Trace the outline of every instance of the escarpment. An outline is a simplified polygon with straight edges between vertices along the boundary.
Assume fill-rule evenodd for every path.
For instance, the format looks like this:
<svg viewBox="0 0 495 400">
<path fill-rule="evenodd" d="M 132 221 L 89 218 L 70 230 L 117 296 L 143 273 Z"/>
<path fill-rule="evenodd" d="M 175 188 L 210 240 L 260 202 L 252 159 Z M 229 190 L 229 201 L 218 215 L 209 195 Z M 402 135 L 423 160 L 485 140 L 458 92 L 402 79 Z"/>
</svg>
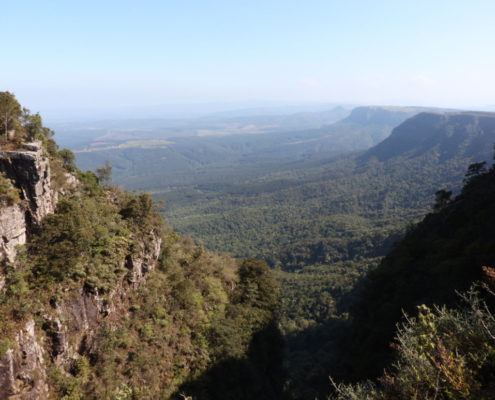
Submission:
<svg viewBox="0 0 495 400">
<path fill-rule="evenodd" d="M 285 376 L 282 366 L 283 341 L 274 319 L 280 300 L 279 288 L 267 264 L 254 259 L 239 261 L 225 254 L 217 255 L 206 251 L 190 238 L 182 238 L 165 226 L 149 193 L 130 193 L 108 183 L 112 169 L 109 161 L 96 172 L 77 170 L 74 153 L 66 149 L 60 150 L 52 137 L 54 132 L 42 126 L 41 118 L 24 110 L 11 124 L 17 131 L 6 136 L 0 135 L 0 242 L 0 399 L 36 400 L 55 399 L 180 399 L 187 393 L 195 398 L 283 399 Z"/>
<path fill-rule="evenodd" d="M 130 257 L 125 265 L 132 267 L 127 274 L 123 274 L 116 288 L 103 296 L 98 293 L 98 289 L 89 292 L 83 285 L 65 293 L 64 299 L 57 302 L 52 301 L 54 309 L 49 312 L 38 311 L 34 317 L 39 321 L 35 329 L 35 318 L 28 319 L 22 328 L 18 330 L 10 343 L 10 347 L 1 358 L 0 369 L 0 398 L 9 398 L 14 395 L 16 399 L 30 400 L 51 398 L 48 378 L 47 358 L 52 370 L 56 368 L 68 377 L 72 365 L 83 355 L 88 356 L 97 348 L 96 331 L 104 325 L 115 328 L 117 321 L 130 309 L 129 292 L 144 282 L 146 273 L 153 270 L 160 252 L 161 238 L 154 238 L 150 247 L 141 242 L 142 248 L 136 256 Z"/>
<path fill-rule="evenodd" d="M 67 377 L 78 359 L 83 356 L 89 357 L 97 347 L 96 332 L 104 326 L 115 329 L 116 323 L 130 309 L 129 292 L 136 289 L 146 281 L 146 277 L 155 267 L 160 254 L 162 239 L 160 230 L 150 222 L 151 203 L 145 213 L 139 208 L 142 202 L 134 208 L 124 192 L 115 189 L 113 193 L 98 186 L 93 173 L 81 174 L 90 184 L 81 182 L 75 178 L 67 179 L 65 190 L 55 190 L 52 184 L 49 157 L 45 155 L 40 141 L 26 144 L 20 151 L 0 151 L 0 171 L 19 192 L 19 199 L 13 204 L 2 204 L 0 211 L 0 288 L 2 297 L 0 316 L 0 397 L 27 400 L 53 398 L 53 373 L 58 370 L 59 375 Z M 124 202 L 135 213 L 125 218 L 118 213 Z M 65 244 L 65 251 L 56 245 L 61 243 Z M 24 250 L 20 249 L 17 245 L 25 245 Z"/>
</svg>

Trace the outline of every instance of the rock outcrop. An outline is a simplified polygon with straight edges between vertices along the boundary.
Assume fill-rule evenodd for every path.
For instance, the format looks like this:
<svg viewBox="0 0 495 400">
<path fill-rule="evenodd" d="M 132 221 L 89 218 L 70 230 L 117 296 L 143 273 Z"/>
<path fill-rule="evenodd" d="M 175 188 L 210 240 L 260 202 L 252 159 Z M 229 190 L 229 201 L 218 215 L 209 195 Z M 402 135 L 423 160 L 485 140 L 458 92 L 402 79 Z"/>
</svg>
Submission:
<svg viewBox="0 0 495 400">
<path fill-rule="evenodd" d="M 26 325 L 15 337 L 16 346 L 7 350 L 0 360 L 0 398 L 4 399 L 35 400 L 48 398 L 49 392 L 49 388 L 46 382 L 46 374 L 44 358 L 44 349 L 36 337 L 35 332 L 35 324 L 34 320 L 29 320 Z"/>
<path fill-rule="evenodd" d="M 13 261 L 16 254 L 15 246 L 26 244 L 27 227 L 26 229 L 26 212 L 27 212 L 21 204 L 16 204 L 12 206 L 0 208 L 0 259 L 7 259 L 7 261 Z"/>
<path fill-rule="evenodd" d="M 5 258 L 12 262 L 16 254 L 15 246 L 26 242 L 27 231 L 40 223 L 45 216 L 54 211 L 58 198 L 58 193 L 52 189 L 49 160 L 43 153 L 41 142 L 35 141 L 24 145 L 19 151 L 0 151 L 0 172 L 4 173 L 5 177 L 11 180 L 21 192 L 21 203 L 0 208 L 0 259 Z"/>
<path fill-rule="evenodd" d="M 106 294 L 105 298 L 101 297 L 97 290 L 89 292 L 81 288 L 72 294 L 68 300 L 56 305 L 58 317 L 50 320 L 49 326 L 46 330 L 48 342 L 47 350 L 50 354 L 55 365 L 67 368 L 81 353 L 89 353 L 96 348 L 95 337 L 96 330 L 104 323 L 113 328 L 115 320 L 123 314 L 127 314 L 130 306 L 129 301 L 129 290 L 137 288 L 145 282 L 146 275 L 155 268 L 160 252 L 162 239 L 154 235 L 152 241 L 145 246 L 144 242 L 139 242 L 141 250 L 136 256 L 127 259 L 126 266 L 130 269 L 128 275 L 123 275 L 116 289 Z"/>
</svg>

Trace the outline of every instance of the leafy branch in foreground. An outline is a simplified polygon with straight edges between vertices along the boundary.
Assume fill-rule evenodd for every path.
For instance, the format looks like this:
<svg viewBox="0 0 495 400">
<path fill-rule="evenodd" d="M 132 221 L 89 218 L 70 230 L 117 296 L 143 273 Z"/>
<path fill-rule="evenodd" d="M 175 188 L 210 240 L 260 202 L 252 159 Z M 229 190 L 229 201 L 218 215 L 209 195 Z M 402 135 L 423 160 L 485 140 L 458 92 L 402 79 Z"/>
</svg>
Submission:
<svg viewBox="0 0 495 400">
<path fill-rule="evenodd" d="M 355 385 L 335 385 L 336 395 L 329 398 L 338 400 L 351 399 L 362 400 L 371 399 L 492 399 L 495 387 L 495 319 L 481 298 L 474 285 L 467 293 L 460 295 L 465 305 L 459 310 L 451 310 L 437 307 L 433 310 L 423 305 L 419 306 L 418 318 L 408 318 L 406 323 L 398 329 L 397 343 L 390 344 L 395 351 L 396 361 L 392 371 L 386 372 L 379 380 L 381 388 L 370 381 Z M 495 276 L 494 269 L 484 267 L 485 274 Z"/>
</svg>

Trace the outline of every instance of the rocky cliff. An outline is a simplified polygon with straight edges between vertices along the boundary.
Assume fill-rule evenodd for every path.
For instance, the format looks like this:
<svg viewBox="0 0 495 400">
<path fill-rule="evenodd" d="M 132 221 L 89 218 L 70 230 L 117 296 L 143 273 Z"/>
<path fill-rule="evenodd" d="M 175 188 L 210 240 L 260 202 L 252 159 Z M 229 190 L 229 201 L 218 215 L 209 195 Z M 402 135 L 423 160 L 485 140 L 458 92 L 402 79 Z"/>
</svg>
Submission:
<svg viewBox="0 0 495 400">
<path fill-rule="evenodd" d="M 128 280 L 124 275 L 117 288 L 103 297 L 97 291 L 89 292 L 82 287 L 70 293 L 69 299 L 56 304 L 56 316 L 48 314 L 41 316 L 44 321 L 42 329 L 35 329 L 35 321 L 31 318 L 15 337 L 13 346 L 2 356 L 0 366 L 0 399 L 14 398 L 21 400 L 40 400 L 49 398 L 50 388 L 47 379 L 48 374 L 47 363 L 68 375 L 71 367 L 80 356 L 90 354 L 96 347 L 95 332 L 105 323 L 111 330 L 115 327 L 113 323 L 115 318 L 129 312 L 128 292 L 143 283 L 147 272 L 153 271 L 160 252 L 161 238 L 155 238 L 146 246 L 141 242 L 141 250 L 137 256 L 128 259 L 126 265 L 132 278 Z"/>
<path fill-rule="evenodd" d="M 60 373 L 67 376 L 75 361 L 82 355 L 89 356 L 96 346 L 95 333 L 103 324 L 111 328 L 115 318 L 128 312 L 129 306 L 128 293 L 145 282 L 146 274 L 153 270 L 159 257 L 162 240 L 160 236 L 150 231 L 145 242 L 132 232 L 130 238 L 140 246 L 127 256 L 122 266 L 125 271 L 116 287 L 102 296 L 96 287 L 89 290 L 82 283 L 77 287 L 63 289 L 64 295 L 51 304 L 51 311 L 37 310 L 37 319 L 30 317 L 23 321 L 13 339 L 0 340 L 0 347 L 5 347 L 0 354 L 0 399 L 12 398 L 25 400 L 46 399 L 50 397 L 49 370 L 58 369 Z M 53 188 L 51 181 L 50 164 L 42 149 L 41 142 L 34 142 L 26 145 L 19 151 L 0 151 L 0 170 L 21 192 L 21 201 L 13 205 L 0 208 L 0 260 L 6 265 L 14 260 L 16 253 L 15 246 L 26 244 L 30 231 L 41 224 L 42 219 L 55 211 L 59 195 Z M 4 290 L 5 277 L 0 273 L 0 290 Z M 0 332 L 5 330 L 0 325 Z"/>
<path fill-rule="evenodd" d="M 0 151 L 0 171 L 20 189 L 22 202 L 11 206 L 0 208 L 0 259 L 5 258 L 12 262 L 15 256 L 15 246 L 25 244 L 27 231 L 38 225 L 46 215 L 53 212 L 58 199 L 58 193 L 52 189 L 49 160 L 43 153 L 41 142 L 35 141 L 24 145 L 19 151 Z"/>
</svg>

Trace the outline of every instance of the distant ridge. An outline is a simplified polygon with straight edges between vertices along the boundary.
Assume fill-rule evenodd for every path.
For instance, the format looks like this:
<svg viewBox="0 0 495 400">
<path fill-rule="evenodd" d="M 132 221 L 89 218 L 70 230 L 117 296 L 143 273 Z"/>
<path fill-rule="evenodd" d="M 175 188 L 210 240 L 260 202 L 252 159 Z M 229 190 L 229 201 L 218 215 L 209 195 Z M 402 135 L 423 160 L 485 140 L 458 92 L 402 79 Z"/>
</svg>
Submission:
<svg viewBox="0 0 495 400">
<path fill-rule="evenodd" d="M 362 106 L 354 109 L 349 116 L 341 122 L 355 122 L 363 125 L 380 124 L 387 124 L 396 127 L 408 119 L 420 113 L 425 112 L 445 113 L 450 112 L 457 111 L 459 110 L 437 108 L 417 107 L 412 106 L 410 107 L 386 106 Z"/>
<path fill-rule="evenodd" d="M 495 140 L 495 113 L 481 112 L 459 112 L 448 114 L 442 114 L 427 112 L 423 112 L 405 121 L 394 130 L 390 136 L 366 152 L 359 160 L 365 161 L 375 157 L 380 161 L 385 161 L 397 156 L 406 155 L 410 157 L 418 156 L 434 149 L 438 152 L 441 160 L 449 159 L 456 156 L 469 157 L 477 157 L 491 149 L 491 145 Z"/>
</svg>

